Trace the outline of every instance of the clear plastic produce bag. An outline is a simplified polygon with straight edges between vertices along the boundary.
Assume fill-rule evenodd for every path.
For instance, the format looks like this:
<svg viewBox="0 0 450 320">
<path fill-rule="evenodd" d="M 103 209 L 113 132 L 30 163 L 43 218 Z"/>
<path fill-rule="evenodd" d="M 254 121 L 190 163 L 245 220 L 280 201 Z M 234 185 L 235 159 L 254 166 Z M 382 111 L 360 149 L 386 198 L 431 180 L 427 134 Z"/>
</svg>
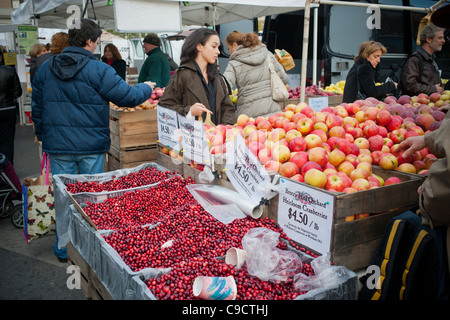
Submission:
<svg viewBox="0 0 450 320">
<path fill-rule="evenodd" d="M 280 234 L 267 228 L 257 227 L 249 230 L 242 240 L 243 249 L 247 252 L 245 261 L 247 270 L 251 275 L 255 276 L 264 281 L 285 281 L 292 280 L 296 274 L 301 273 L 303 264 L 301 259 L 295 252 L 281 249 L 276 247 L 279 242 L 279 238 Z"/>
</svg>

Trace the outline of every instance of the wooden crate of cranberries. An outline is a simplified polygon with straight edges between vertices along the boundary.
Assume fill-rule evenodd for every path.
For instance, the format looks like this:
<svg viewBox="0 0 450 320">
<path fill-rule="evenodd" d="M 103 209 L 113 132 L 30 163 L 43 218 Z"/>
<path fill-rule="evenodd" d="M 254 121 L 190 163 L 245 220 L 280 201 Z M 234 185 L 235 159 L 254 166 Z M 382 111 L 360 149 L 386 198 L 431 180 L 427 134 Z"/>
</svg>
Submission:
<svg viewBox="0 0 450 320">
<path fill-rule="evenodd" d="M 331 261 L 336 265 L 344 266 L 351 270 L 359 270 L 369 266 L 378 244 L 384 233 L 387 224 L 391 218 L 416 206 L 418 202 L 418 195 L 417 190 L 422 183 L 424 179 L 415 175 L 408 174 L 398 171 L 384 170 L 377 166 L 373 166 L 373 172 L 385 180 L 389 177 L 394 176 L 398 177 L 403 181 L 395 184 L 353 193 L 335 193 L 304 184 L 310 188 L 333 195 L 334 199 L 334 213 L 331 234 Z M 284 213 L 278 212 L 279 195 L 270 201 L 269 210 L 269 217 L 277 222 L 279 215 Z"/>
</svg>

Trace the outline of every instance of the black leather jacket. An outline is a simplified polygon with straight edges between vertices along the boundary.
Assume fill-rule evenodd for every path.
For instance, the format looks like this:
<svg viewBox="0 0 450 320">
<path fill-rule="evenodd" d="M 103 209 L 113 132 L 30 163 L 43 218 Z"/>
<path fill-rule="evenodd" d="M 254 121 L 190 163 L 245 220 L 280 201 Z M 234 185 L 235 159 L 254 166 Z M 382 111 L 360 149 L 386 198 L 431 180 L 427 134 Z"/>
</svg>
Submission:
<svg viewBox="0 0 450 320">
<path fill-rule="evenodd" d="M 14 67 L 1 65 L 0 68 L 0 110 L 8 107 L 15 106 L 15 99 L 19 98 L 22 94 L 22 89 L 19 78 L 16 72 Z"/>
</svg>

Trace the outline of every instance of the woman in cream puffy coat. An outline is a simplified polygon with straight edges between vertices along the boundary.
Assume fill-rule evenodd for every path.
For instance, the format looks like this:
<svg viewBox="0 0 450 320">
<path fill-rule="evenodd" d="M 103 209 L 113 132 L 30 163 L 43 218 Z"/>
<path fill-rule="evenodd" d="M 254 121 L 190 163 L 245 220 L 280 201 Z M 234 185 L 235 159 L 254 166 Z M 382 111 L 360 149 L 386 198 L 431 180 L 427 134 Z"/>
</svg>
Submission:
<svg viewBox="0 0 450 320">
<path fill-rule="evenodd" d="M 235 85 L 238 90 L 237 115 L 245 114 L 251 117 L 256 117 L 261 115 L 265 115 L 281 111 L 282 107 L 275 101 L 272 98 L 269 66 L 266 60 L 268 54 L 277 73 L 286 85 L 288 82 L 288 77 L 283 67 L 278 63 L 273 54 L 269 52 L 265 45 L 261 43 L 256 33 L 248 33 L 244 35 L 238 31 L 234 31 L 226 37 L 226 43 L 231 55 L 226 69 L 224 75 L 232 87 Z"/>
</svg>

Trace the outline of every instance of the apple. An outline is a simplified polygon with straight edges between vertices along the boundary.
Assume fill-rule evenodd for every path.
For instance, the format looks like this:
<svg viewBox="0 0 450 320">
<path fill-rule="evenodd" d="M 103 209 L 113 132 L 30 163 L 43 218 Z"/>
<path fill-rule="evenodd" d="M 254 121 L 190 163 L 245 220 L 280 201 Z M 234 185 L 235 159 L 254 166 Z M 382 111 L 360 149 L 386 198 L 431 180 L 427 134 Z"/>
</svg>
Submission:
<svg viewBox="0 0 450 320">
<path fill-rule="evenodd" d="M 307 118 L 305 117 L 307 116 L 301 113 L 295 113 L 292 119 L 290 120 L 293 122 L 298 124 L 299 120 L 303 118 Z M 270 115 L 269 117 L 269 122 L 270 120 Z"/>
<path fill-rule="evenodd" d="M 403 181 L 399 178 L 394 176 L 392 177 L 390 177 L 385 180 L 384 185 L 385 186 L 391 185 L 394 184 L 400 183 Z"/>
<path fill-rule="evenodd" d="M 328 162 L 328 158 L 329 159 L 327 151 L 321 147 L 315 147 L 311 149 L 310 149 L 308 153 L 308 159 L 317 163 L 323 168 Z"/>
<path fill-rule="evenodd" d="M 390 153 L 384 153 L 380 158 L 379 163 L 380 167 L 386 170 L 395 170 L 398 166 L 398 162 L 397 157 Z"/>
<path fill-rule="evenodd" d="M 346 156 L 344 152 L 338 149 L 334 149 L 329 153 L 328 158 L 329 163 L 336 167 L 342 162 L 345 160 Z"/>
<path fill-rule="evenodd" d="M 314 114 L 315 113 L 313 109 L 311 107 L 307 106 L 306 106 L 302 108 L 301 107 L 300 113 L 306 114 L 305 115 L 309 118 L 311 118 Z"/>
<path fill-rule="evenodd" d="M 320 130 L 327 134 L 328 132 L 328 126 L 323 122 L 316 122 L 313 127 L 313 131 L 318 130 Z"/>
<path fill-rule="evenodd" d="M 279 172 L 281 165 L 281 163 L 277 161 L 273 160 L 269 160 L 264 166 L 266 170 L 277 173 Z"/>
<path fill-rule="evenodd" d="M 289 131 L 297 128 L 297 123 L 290 121 L 292 122 L 288 122 L 284 125 L 283 130 L 284 128 L 285 132 L 288 132 Z"/>
<path fill-rule="evenodd" d="M 361 162 L 359 163 L 358 163 L 355 170 L 358 169 L 362 169 L 366 171 L 368 177 L 372 175 L 372 167 L 371 163 L 367 162 Z"/>
<path fill-rule="evenodd" d="M 342 122 L 343 122 L 342 118 L 334 114 L 328 114 L 326 117 L 325 122 L 329 129 L 336 126 L 342 126 Z"/>
<path fill-rule="evenodd" d="M 355 166 L 349 161 L 345 160 L 339 164 L 337 168 L 339 172 L 343 172 L 344 173 L 348 176 L 349 176 L 351 172 L 355 169 Z"/>
<path fill-rule="evenodd" d="M 289 178 L 295 181 L 302 182 L 304 182 L 305 181 L 303 176 L 301 174 L 297 174 Z"/>
<path fill-rule="evenodd" d="M 170 149 L 166 147 L 162 147 L 161 152 L 162 153 L 168 155 L 169 155 L 169 153 Z"/>
<path fill-rule="evenodd" d="M 380 187 L 382 186 L 380 180 L 374 176 L 372 175 L 367 178 L 367 179 L 369 182 L 369 188 L 372 188 L 374 186 Z"/>
<path fill-rule="evenodd" d="M 296 137 L 294 137 L 289 143 L 289 147 L 290 151 L 295 152 L 301 151 L 305 151 L 307 146 L 306 142 L 304 138 L 300 136 Z"/>
<path fill-rule="evenodd" d="M 360 164 L 362 162 L 368 162 L 366 163 L 372 164 L 373 162 L 373 160 L 371 156 L 372 155 L 366 154 L 362 153 L 364 154 L 360 154 L 357 156 Z"/>
<path fill-rule="evenodd" d="M 383 146 L 383 138 L 379 135 L 375 135 L 368 138 L 369 144 L 369 150 L 372 152 L 381 150 Z"/>
<path fill-rule="evenodd" d="M 275 142 L 280 140 L 284 138 L 285 138 L 286 133 L 284 129 L 282 128 L 273 128 L 268 135 L 270 138 L 270 140 Z"/>
<path fill-rule="evenodd" d="M 379 151 L 375 151 L 371 153 L 372 161 L 373 159 L 372 164 L 377 165 L 379 165 L 381 156 L 386 153 Z"/>
<path fill-rule="evenodd" d="M 371 137 L 379 134 L 379 126 L 376 124 L 370 124 L 366 126 L 365 126 L 363 130 L 365 136 L 367 137 Z"/>
<path fill-rule="evenodd" d="M 369 175 L 367 171 L 365 169 L 361 168 L 355 168 L 354 170 L 350 172 L 349 176 L 352 181 L 354 181 L 357 179 L 367 179 Z"/>
<path fill-rule="evenodd" d="M 295 138 L 298 137 L 302 137 L 302 134 L 297 130 L 295 129 L 294 129 L 287 131 L 287 132 L 284 138 L 288 144 Z"/>
<path fill-rule="evenodd" d="M 289 162 L 282 163 L 280 168 L 279 171 L 280 175 L 289 178 L 295 175 L 299 174 L 300 171 L 298 167 L 295 163 L 291 162 L 287 161 Z"/>
<path fill-rule="evenodd" d="M 310 133 L 304 137 L 304 140 L 306 144 L 307 150 L 311 149 L 315 147 L 318 147 L 322 145 L 322 140 L 318 135 Z"/>
<path fill-rule="evenodd" d="M 299 120 L 297 124 L 297 130 L 302 133 L 303 137 L 304 136 L 308 134 L 312 131 L 314 130 L 314 123 L 311 119 L 306 117 Z"/>
<path fill-rule="evenodd" d="M 414 174 L 418 173 L 417 172 L 416 167 L 411 163 L 402 163 L 395 169 L 398 171 Z"/>
<path fill-rule="evenodd" d="M 419 126 L 425 131 L 429 130 L 432 124 L 436 121 L 432 115 L 430 114 L 419 114 L 415 119 L 415 123 Z"/>
<path fill-rule="evenodd" d="M 391 121 L 385 126 L 388 131 L 390 132 L 396 129 L 400 128 L 403 122 L 403 119 L 400 117 L 393 116 L 391 119 Z"/>
<path fill-rule="evenodd" d="M 360 138 L 356 138 L 354 142 L 359 148 L 360 149 L 369 149 L 370 145 L 369 140 L 363 137 L 358 137 Z"/>
<path fill-rule="evenodd" d="M 314 169 L 321 171 L 323 171 L 321 166 L 317 163 L 313 161 L 308 161 L 302 166 L 300 174 L 301 173 L 304 177 L 309 170 Z"/>
<path fill-rule="evenodd" d="M 335 136 L 340 138 L 344 138 L 346 133 L 345 129 L 341 126 L 333 126 L 335 127 L 331 127 L 328 132 L 328 136 L 331 137 Z"/>
<path fill-rule="evenodd" d="M 389 137 L 393 142 L 394 144 L 398 144 L 404 140 L 405 140 L 405 134 L 399 129 L 395 129 L 389 133 Z"/>
<path fill-rule="evenodd" d="M 260 150 L 258 154 L 258 159 L 261 164 L 264 165 L 269 161 L 272 159 L 271 154 L 272 154 L 271 149 L 267 148 L 264 148 Z"/>
<path fill-rule="evenodd" d="M 326 132 L 320 129 L 313 129 L 315 130 L 311 131 L 311 134 L 315 134 L 319 136 L 321 138 L 322 142 L 327 142 L 328 138 L 328 136 Z"/>
<path fill-rule="evenodd" d="M 308 170 L 304 176 L 305 183 L 318 188 L 322 188 L 326 185 L 327 181 L 327 179 L 326 174 L 321 171 L 313 168 L 309 170 Z"/>
<path fill-rule="evenodd" d="M 283 163 L 285 162 L 289 159 L 290 155 L 290 149 L 286 146 L 283 144 L 277 144 L 273 147 L 272 152 L 272 159 L 281 163 Z"/>
<path fill-rule="evenodd" d="M 327 175 L 327 181 L 325 185 L 325 189 L 328 190 L 332 189 L 333 190 L 338 192 L 342 192 L 345 188 L 345 184 L 341 177 L 340 177 L 336 174 L 329 174 L 331 175 Z"/>
<path fill-rule="evenodd" d="M 253 154 L 257 156 L 260 151 L 260 150 L 264 149 L 264 145 L 261 143 L 257 141 L 250 141 L 249 146 L 248 144 L 249 149 Z"/>
<path fill-rule="evenodd" d="M 275 128 L 284 128 L 284 126 L 290 121 L 287 118 L 283 117 L 277 117 L 274 121 L 274 123 L 272 127 Z"/>
<path fill-rule="evenodd" d="M 244 127 L 250 119 L 248 115 L 244 114 L 240 114 L 237 119 L 237 120 L 236 124 L 239 126 Z"/>
<path fill-rule="evenodd" d="M 244 138 L 247 139 L 249 137 L 250 133 L 258 129 L 257 128 L 255 125 L 249 125 L 247 124 L 243 129 L 242 133 Z"/>
<path fill-rule="evenodd" d="M 260 143 L 264 144 L 267 138 L 266 132 L 265 132 L 261 130 L 255 130 L 249 134 L 248 138 L 249 142 L 255 141 Z"/>
<path fill-rule="evenodd" d="M 370 187 L 369 181 L 367 179 L 361 178 L 357 178 L 359 179 L 355 179 L 352 184 L 351 187 L 354 188 L 359 191 L 368 190 Z"/>
<path fill-rule="evenodd" d="M 304 151 L 299 151 L 294 154 L 290 160 L 292 162 L 296 164 L 300 170 L 301 170 L 305 163 L 307 163 L 309 160 L 308 153 Z"/>
</svg>

